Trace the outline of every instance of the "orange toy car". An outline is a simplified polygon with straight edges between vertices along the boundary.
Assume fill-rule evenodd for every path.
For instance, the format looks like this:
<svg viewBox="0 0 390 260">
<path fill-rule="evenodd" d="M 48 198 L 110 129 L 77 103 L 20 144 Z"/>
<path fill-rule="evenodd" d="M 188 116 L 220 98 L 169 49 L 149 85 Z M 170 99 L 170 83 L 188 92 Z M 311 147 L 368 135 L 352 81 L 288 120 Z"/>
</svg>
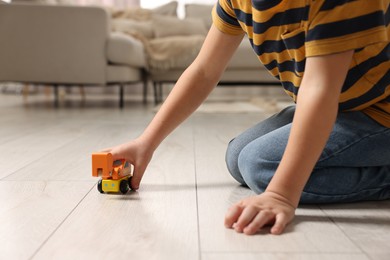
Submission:
<svg viewBox="0 0 390 260">
<path fill-rule="evenodd" d="M 120 192 L 125 195 L 130 189 L 130 180 L 132 176 L 131 171 L 131 165 L 124 160 L 119 160 L 113 161 L 112 153 L 92 153 L 92 176 L 97 177 L 101 177 L 98 183 L 97 188 L 100 193 L 116 192 Z"/>
</svg>

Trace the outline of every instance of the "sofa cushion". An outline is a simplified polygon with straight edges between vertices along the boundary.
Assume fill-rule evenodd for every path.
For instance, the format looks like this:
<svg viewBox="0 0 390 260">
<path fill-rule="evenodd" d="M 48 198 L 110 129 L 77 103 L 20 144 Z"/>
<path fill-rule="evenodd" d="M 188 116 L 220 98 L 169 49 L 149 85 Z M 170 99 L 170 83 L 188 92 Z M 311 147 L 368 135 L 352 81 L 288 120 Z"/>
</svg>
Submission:
<svg viewBox="0 0 390 260">
<path fill-rule="evenodd" d="M 129 8 L 117 10 L 112 8 L 108 8 L 109 12 L 110 12 L 113 19 L 127 19 L 141 21 L 147 21 L 151 19 L 152 15 L 153 15 L 151 10 L 147 9 L 139 8 Z"/>
<path fill-rule="evenodd" d="M 122 64 L 129 65 L 135 67 L 144 68 L 146 65 L 146 60 L 143 46 L 141 42 L 129 36 L 122 33 L 116 32 L 112 32 L 109 37 L 107 47 L 107 58 L 110 63 L 115 64 Z"/>
<path fill-rule="evenodd" d="M 213 5 L 193 4 L 186 4 L 185 7 L 185 17 L 188 18 L 197 18 L 202 19 L 205 24 L 207 28 L 210 28 L 212 24 L 212 18 L 211 14 L 213 6 Z"/>
<path fill-rule="evenodd" d="M 125 19 L 112 19 L 111 21 L 111 25 L 112 31 L 119 32 L 121 32 L 132 35 L 136 35 L 140 34 L 144 37 L 148 39 L 150 39 L 154 38 L 154 31 L 152 23 L 152 21 L 140 21 Z"/>
<path fill-rule="evenodd" d="M 261 63 L 253 50 L 248 38 L 245 37 L 242 41 L 229 63 L 228 67 L 233 68 L 241 68 L 239 69 L 251 68 L 262 67 Z"/>
<path fill-rule="evenodd" d="M 154 39 L 148 42 L 148 68 L 155 72 L 159 70 L 165 71 L 172 70 L 183 70 L 189 66 L 196 57 L 202 46 L 204 38 L 204 36 L 198 35 L 194 35 L 190 36 L 174 36 Z M 248 39 L 244 38 L 229 63 L 227 69 L 232 70 L 258 69 L 260 70 L 264 68 L 261 64 L 253 50 Z"/>
<path fill-rule="evenodd" d="M 173 36 L 179 36 L 194 35 L 207 35 L 207 29 L 202 20 L 193 18 L 184 19 L 182 20 L 174 17 L 162 16 L 154 16 L 153 19 L 153 23 L 154 33 L 157 39 L 158 38 Z"/>
<path fill-rule="evenodd" d="M 56 4 L 63 5 L 71 5 L 75 4 L 75 1 L 73 0 L 12 0 L 13 3 L 25 3 L 32 4 L 30 3 L 37 4 L 43 4 L 58 5 Z"/>
<path fill-rule="evenodd" d="M 142 71 L 137 68 L 133 68 L 126 66 L 118 66 L 108 65 L 106 69 L 106 79 L 108 83 L 115 83 L 134 82 L 141 81 L 142 79 Z"/>
<path fill-rule="evenodd" d="M 163 70 L 169 70 L 175 68 L 185 68 L 189 66 L 193 61 L 199 52 L 205 38 L 205 36 L 201 35 L 193 35 L 189 36 L 173 36 L 169 37 L 157 38 L 149 41 L 146 46 L 148 63 L 148 68 L 152 70 L 152 69 Z"/>
<path fill-rule="evenodd" d="M 137 7 L 132 7 L 118 10 L 114 8 L 107 7 L 107 11 L 111 14 L 112 18 L 117 19 L 127 19 L 141 21 L 147 21 L 151 20 L 153 16 L 166 16 L 177 17 L 177 2 L 171 2 L 169 3 L 161 6 L 154 9 L 148 9 Z"/>
<path fill-rule="evenodd" d="M 226 71 L 221 75 L 220 82 L 224 83 L 235 82 L 235 83 L 239 82 L 243 84 L 247 83 L 260 82 L 266 82 L 279 83 L 279 80 L 271 75 L 263 66 L 257 68 L 245 69 L 238 69 L 227 67 Z M 152 80 L 158 82 L 173 82 L 177 81 L 182 74 L 186 68 L 176 68 L 168 71 L 162 70 L 153 70 L 149 71 Z"/>
<path fill-rule="evenodd" d="M 172 16 L 177 16 L 177 12 L 178 2 L 176 1 L 172 1 L 164 5 L 162 5 L 156 8 L 152 9 L 153 14 L 157 15 Z"/>
</svg>

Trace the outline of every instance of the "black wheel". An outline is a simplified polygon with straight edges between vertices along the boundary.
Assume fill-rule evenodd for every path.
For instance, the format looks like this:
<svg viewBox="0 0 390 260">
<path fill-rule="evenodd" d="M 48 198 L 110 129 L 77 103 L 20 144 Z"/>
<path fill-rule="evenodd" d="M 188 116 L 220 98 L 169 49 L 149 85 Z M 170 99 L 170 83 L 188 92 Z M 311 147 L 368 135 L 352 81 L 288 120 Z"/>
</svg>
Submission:
<svg viewBox="0 0 390 260">
<path fill-rule="evenodd" d="M 102 179 L 101 179 L 98 181 L 97 188 L 100 193 L 104 193 L 103 189 L 102 188 Z"/>
<path fill-rule="evenodd" d="M 128 180 L 128 185 L 131 190 L 133 190 L 131 186 L 131 181 L 132 177 L 131 176 Z"/>
<path fill-rule="evenodd" d="M 120 183 L 120 192 L 123 194 L 125 194 L 130 190 L 129 185 L 127 180 L 122 180 Z"/>
</svg>

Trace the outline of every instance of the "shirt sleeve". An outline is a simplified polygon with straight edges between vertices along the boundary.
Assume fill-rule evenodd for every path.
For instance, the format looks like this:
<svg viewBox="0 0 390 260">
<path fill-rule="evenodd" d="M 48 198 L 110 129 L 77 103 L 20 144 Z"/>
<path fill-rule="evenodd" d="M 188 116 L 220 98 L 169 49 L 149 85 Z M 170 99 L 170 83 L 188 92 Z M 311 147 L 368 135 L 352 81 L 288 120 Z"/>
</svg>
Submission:
<svg viewBox="0 0 390 260">
<path fill-rule="evenodd" d="M 339 1 L 321 0 L 312 3 L 311 9 L 309 13 L 309 25 L 306 37 L 305 48 L 307 57 L 314 56 L 331 54 L 351 50 L 358 49 L 376 43 L 389 41 L 389 28 L 387 28 L 389 23 L 389 0 L 359 0 L 351 1 L 345 0 Z"/>
<path fill-rule="evenodd" d="M 231 0 L 218 0 L 212 11 L 213 24 L 221 31 L 228 34 L 235 35 L 239 35 L 244 33 L 244 32 L 239 23 L 231 3 Z"/>
</svg>

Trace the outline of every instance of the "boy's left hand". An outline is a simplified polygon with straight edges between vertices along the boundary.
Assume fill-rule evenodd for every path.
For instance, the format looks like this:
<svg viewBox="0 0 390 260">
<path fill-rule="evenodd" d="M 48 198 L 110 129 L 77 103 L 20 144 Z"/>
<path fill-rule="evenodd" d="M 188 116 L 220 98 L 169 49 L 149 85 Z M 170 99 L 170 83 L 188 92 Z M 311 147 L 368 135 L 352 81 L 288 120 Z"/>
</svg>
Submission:
<svg viewBox="0 0 390 260">
<path fill-rule="evenodd" d="M 279 194 L 269 191 L 268 191 L 256 196 L 246 198 L 235 204 L 229 209 L 225 217 L 225 227 L 235 229 L 236 232 L 243 233 L 250 235 L 254 234 L 266 225 L 272 225 L 270 232 L 273 234 L 281 234 L 289 222 L 291 222 L 294 217 L 295 212 L 295 208 L 289 200 Z"/>
</svg>

